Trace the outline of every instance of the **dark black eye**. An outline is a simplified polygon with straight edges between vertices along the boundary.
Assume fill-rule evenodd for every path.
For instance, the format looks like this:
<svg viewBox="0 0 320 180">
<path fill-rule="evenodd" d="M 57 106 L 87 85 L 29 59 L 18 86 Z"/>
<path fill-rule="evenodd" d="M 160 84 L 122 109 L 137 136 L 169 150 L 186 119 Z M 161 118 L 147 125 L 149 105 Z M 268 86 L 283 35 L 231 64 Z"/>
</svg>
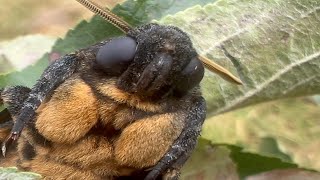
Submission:
<svg viewBox="0 0 320 180">
<path fill-rule="evenodd" d="M 184 93 L 191 89 L 200 83 L 204 75 L 204 67 L 201 61 L 196 57 L 195 56 L 183 70 L 181 73 L 181 79 L 180 77 L 176 84 L 176 91 L 178 91 L 180 93 Z"/>
<path fill-rule="evenodd" d="M 135 40 L 129 37 L 120 37 L 122 38 L 117 38 L 113 39 L 109 42 L 100 48 L 96 56 L 96 60 L 98 68 L 103 69 L 105 72 L 113 74 L 116 73 L 121 73 L 127 68 L 129 64 L 133 59 L 135 55 L 137 45 Z"/>
</svg>

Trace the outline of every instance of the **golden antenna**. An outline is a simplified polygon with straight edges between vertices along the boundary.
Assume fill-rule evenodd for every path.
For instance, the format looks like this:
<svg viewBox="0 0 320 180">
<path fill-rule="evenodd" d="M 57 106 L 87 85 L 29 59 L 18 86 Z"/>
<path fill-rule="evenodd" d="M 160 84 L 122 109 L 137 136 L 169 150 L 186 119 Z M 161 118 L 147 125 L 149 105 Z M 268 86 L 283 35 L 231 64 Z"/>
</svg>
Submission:
<svg viewBox="0 0 320 180">
<path fill-rule="evenodd" d="M 103 8 L 97 4 L 89 0 L 75 0 L 80 3 L 91 11 L 100 16 L 118 28 L 125 33 L 126 33 L 132 28 L 127 22 L 123 20 L 119 17 L 111 12 L 108 8 Z M 198 57 L 201 62 L 203 63 L 206 68 L 212 72 L 216 73 L 222 77 L 230 82 L 232 82 L 238 84 L 243 84 L 241 80 L 235 76 L 230 72 L 228 70 L 217 64 L 213 61 L 205 57 L 199 55 Z"/>
<path fill-rule="evenodd" d="M 97 4 L 89 0 L 75 0 L 80 3 L 91 11 L 98 15 L 99 15 L 106 20 L 118 28 L 125 33 L 126 33 L 132 28 L 127 22 L 123 20 L 119 17 L 111 12 L 109 9 L 105 9 L 100 6 Z"/>
<path fill-rule="evenodd" d="M 213 61 L 203 56 L 201 56 L 199 55 L 198 57 L 207 69 L 211 71 L 212 72 L 216 73 L 222 77 L 226 80 L 230 82 L 232 82 L 241 85 L 243 84 L 241 80 L 235 76 L 230 72 L 226 69 L 221 66 Z"/>
</svg>

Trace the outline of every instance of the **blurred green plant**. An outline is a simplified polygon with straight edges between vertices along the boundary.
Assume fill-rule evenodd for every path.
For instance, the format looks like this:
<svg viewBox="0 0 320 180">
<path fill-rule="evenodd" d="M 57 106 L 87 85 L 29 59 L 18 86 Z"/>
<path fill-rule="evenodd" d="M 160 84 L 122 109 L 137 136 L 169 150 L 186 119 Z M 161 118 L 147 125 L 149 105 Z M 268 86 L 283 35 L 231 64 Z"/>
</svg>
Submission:
<svg viewBox="0 0 320 180">
<path fill-rule="evenodd" d="M 4 168 L 0 167 L 0 179 L 11 180 L 37 180 L 41 179 L 41 176 L 35 173 L 29 172 L 22 172 L 18 171 L 18 169 L 14 167 L 6 168 Z"/>
</svg>

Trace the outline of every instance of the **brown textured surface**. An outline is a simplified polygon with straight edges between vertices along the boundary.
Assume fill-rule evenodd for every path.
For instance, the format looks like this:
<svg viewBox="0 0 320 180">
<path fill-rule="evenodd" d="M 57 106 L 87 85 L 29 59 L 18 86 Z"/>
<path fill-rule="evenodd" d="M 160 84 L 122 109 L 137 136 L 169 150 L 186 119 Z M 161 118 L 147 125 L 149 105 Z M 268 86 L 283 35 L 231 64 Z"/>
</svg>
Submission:
<svg viewBox="0 0 320 180">
<path fill-rule="evenodd" d="M 39 115 L 36 123 L 36 127 L 43 136 L 50 141 L 58 143 L 73 143 L 82 137 L 96 124 L 98 119 L 97 104 L 96 100 L 91 91 L 90 87 L 80 80 L 75 78 L 69 79 L 59 87 L 55 90 L 56 92 L 52 97 L 38 112 Z"/>
<path fill-rule="evenodd" d="M 182 131 L 184 118 L 182 113 L 167 113 L 165 114 L 156 115 L 146 118 L 142 119 L 131 124 L 123 130 L 123 131 L 115 144 L 115 158 L 120 164 L 127 165 L 139 168 L 147 167 L 156 164 L 169 148 L 174 140 L 179 136 L 181 131 Z"/>
<path fill-rule="evenodd" d="M 76 73 L 56 89 L 54 94 L 42 104 L 38 111 L 35 126 L 46 139 L 42 141 L 36 140 L 35 132 L 28 128 L 24 130 L 22 136 L 19 140 L 18 148 L 18 152 L 21 163 L 17 166 L 24 170 L 36 172 L 48 178 L 75 178 L 80 179 L 84 177 L 97 179 L 108 178 L 112 176 L 125 175 L 129 175 L 138 169 L 145 169 L 156 164 L 159 160 L 169 148 L 174 140 L 178 137 L 182 130 L 185 117 L 185 112 L 181 110 L 180 103 L 185 102 L 190 103 L 188 99 L 182 100 L 173 100 L 162 103 L 154 103 L 140 100 L 137 96 L 131 95 L 118 89 L 114 84 L 115 80 L 111 79 L 106 80 L 98 90 L 86 84 Z M 10 160 L 5 165 L 12 165 L 12 159 L 9 155 Z M 103 95 L 99 96 L 92 91 L 97 91 Z M 166 112 L 168 108 L 172 111 Z"/>
<path fill-rule="evenodd" d="M 147 101 L 143 101 L 137 96 L 133 94 L 130 94 L 116 87 L 116 79 L 112 79 L 107 82 L 109 83 L 104 83 L 100 86 L 98 88 L 99 90 L 115 101 L 119 103 L 124 103 L 128 105 L 147 112 L 160 112 L 162 109 L 161 105 L 157 104 Z"/>
<path fill-rule="evenodd" d="M 128 175 L 134 170 L 142 171 L 156 164 L 162 158 L 174 142 L 173 148 L 177 148 L 180 153 L 175 158 L 179 158 L 182 153 L 193 148 L 199 133 L 200 127 L 204 119 L 204 102 L 197 106 L 192 103 L 200 99 L 200 94 L 192 92 L 188 96 L 183 96 L 190 89 L 186 89 L 184 93 L 175 90 L 177 84 L 186 82 L 179 75 L 183 69 L 196 54 L 187 35 L 177 28 L 160 26 L 155 24 L 142 27 L 134 33 L 140 33 L 138 42 L 145 39 L 143 33 L 145 29 L 150 29 L 150 33 L 157 35 L 144 44 L 149 48 L 142 48 L 129 68 L 136 78 L 129 77 L 130 73 L 115 79 L 111 78 L 102 71 L 96 71 L 92 65 L 97 47 L 93 46 L 83 50 L 84 56 L 80 53 L 70 54 L 62 57 L 60 61 L 56 61 L 46 69 L 40 79 L 33 88 L 20 112 L 13 129 L 13 135 L 24 129 L 18 148 L 22 169 L 39 173 L 47 177 L 78 178 L 84 175 L 90 178 L 94 175 L 100 178 L 104 178 L 115 175 L 119 176 Z M 163 71 L 165 78 L 156 79 L 163 76 L 162 72 L 152 68 L 154 63 L 164 61 L 156 55 L 163 44 L 161 36 L 165 37 L 164 41 L 173 43 L 177 42 L 177 51 L 168 52 L 175 63 L 158 63 L 157 69 L 170 68 L 170 71 Z M 155 81 L 150 77 L 141 77 L 143 81 L 146 78 L 150 87 L 141 91 L 130 89 L 138 80 L 142 71 L 158 72 L 154 75 Z M 183 131 L 184 136 L 175 142 L 186 123 L 192 129 Z M 151 64 L 143 68 L 147 62 Z M 172 80 L 168 75 L 173 75 Z M 198 92 L 198 87 L 193 90 Z M 153 57 L 157 58 L 153 63 Z M 82 172 L 88 172 L 87 176 Z M 145 50 L 151 52 L 146 54 Z M 191 113 L 187 110 L 193 109 Z M 175 156 L 169 153 L 170 157 Z M 98 151 L 101 147 L 102 151 Z"/>
</svg>

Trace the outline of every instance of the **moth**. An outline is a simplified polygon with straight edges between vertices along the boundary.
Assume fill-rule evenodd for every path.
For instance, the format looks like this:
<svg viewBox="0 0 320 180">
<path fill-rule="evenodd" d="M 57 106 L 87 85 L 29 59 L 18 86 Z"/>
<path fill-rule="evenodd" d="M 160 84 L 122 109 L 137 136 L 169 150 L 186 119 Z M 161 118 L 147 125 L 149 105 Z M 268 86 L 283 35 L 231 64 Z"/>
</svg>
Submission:
<svg viewBox="0 0 320 180">
<path fill-rule="evenodd" d="M 101 7 L 93 2 L 86 0 L 76 0 L 81 4 L 102 17 L 124 32 L 124 36 L 108 39 L 91 46 L 63 56 L 49 65 L 35 85 L 30 89 L 22 86 L 8 87 L 1 90 L 1 102 L 7 105 L 7 109 L 12 118 L 1 122 L 0 129 L 0 141 L 2 141 L 2 154 L 8 156 L 0 161 L 17 160 L 16 166 L 23 170 L 33 171 L 42 175 L 48 179 L 120 179 L 127 178 L 154 179 L 158 178 L 167 179 L 177 179 L 183 165 L 189 157 L 196 144 L 206 113 L 205 101 L 201 94 L 199 84 L 203 77 L 205 67 L 209 70 L 215 72 L 231 82 L 242 84 L 240 80 L 225 69 L 212 61 L 199 55 L 194 48 L 188 35 L 179 28 L 172 26 L 165 26 L 152 23 L 133 28 L 127 23 L 107 9 Z M 8 149 L 10 144 L 15 144 L 15 148 Z"/>
</svg>

